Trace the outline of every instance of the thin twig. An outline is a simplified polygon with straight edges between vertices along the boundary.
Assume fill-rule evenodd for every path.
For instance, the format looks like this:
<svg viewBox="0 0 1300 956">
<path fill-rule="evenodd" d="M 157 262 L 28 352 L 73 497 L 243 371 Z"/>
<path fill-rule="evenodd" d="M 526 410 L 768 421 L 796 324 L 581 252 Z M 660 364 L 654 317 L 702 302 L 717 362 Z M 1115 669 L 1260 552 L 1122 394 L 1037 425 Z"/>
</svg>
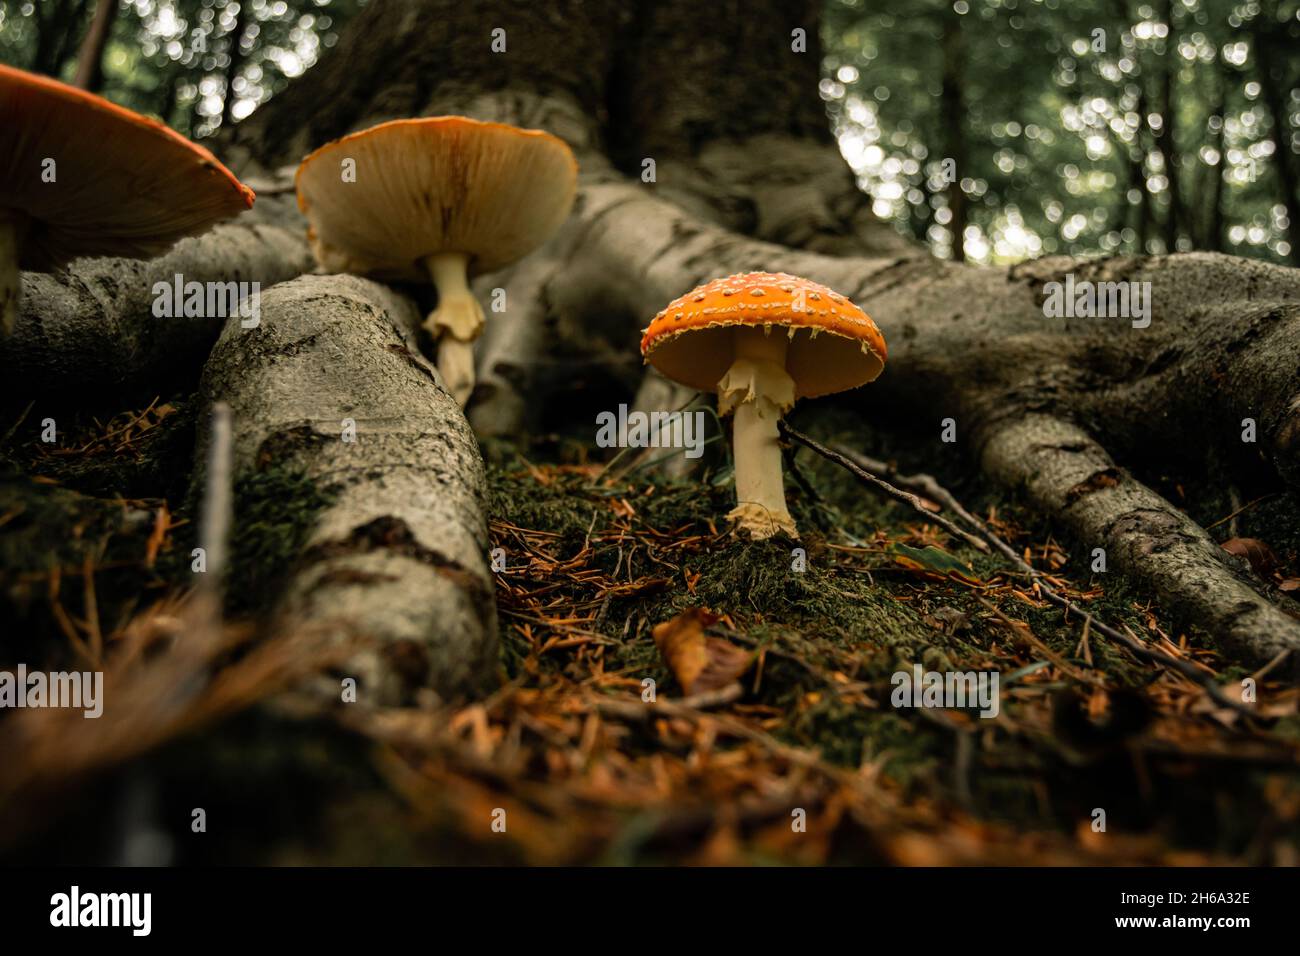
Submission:
<svg viewBox="0 0 1300 956">
<path fill-rule="evenodd" d="M 1254 680 L 1258 681 L 1274 670 L 1290 655 L 1290 649 L 1284 649 L 1261 668 L 1251 675 Z"/>
<path fill-rule="evenodd" d="M 1073 667 L 1035 635 L 1027 625 L 1012 619 L 991 602 L 982 597 L 977 597 L 978 601 L 997 618 L 1016 633 L 1022 636 L 1052 664 L 1065 673 L 1082 683 L 1089 683 L 1099 687 L 1106 688 L 1104 680 Z"/>
<path fill-rule="evenodd" d="M 93 661 L 97 667 L 101 666 L 103 651 L 103 637 L 100 625 L 94 578 L 95 572 L 95 558 L 94 549 L 88 549 L 84 555 L 83 566 L 83 607 L 85 618 L 85 625 L 88 636 L 88 647 Z"/>
<path fill-rule="evenodd" d="M 212 582 L 219 594 L 221 581 L 225 573 L 229 531 L 232 512 L 232 429 L 230 408 L 225 402 L 215 402 L 211 411 L 211 426 L 205 487 L 201 513 L 200 542 L 205 554 L 205 570 L 210 577 L 203 580 Z"/>
<path fill-rule="evenodd" d="M 621 718 L 642 721 L 654 716 L 691 717 L 696 712 L 728 704 L 740 698 L 744 692 L 740 682 L 733 682 L 719 689 L 703 692 L 677 700 L 633 701 L 602 697 L 592 697 L 592 703 L 598 710 Z"/>
<path fill-rule="evenodd" d="M 615 471 L 615 466 L 635 447 L 625 442 L 622 448 L 615 454 L 587 484 L 589 488 L 596 486 L 608 475 L 611 479 L 620 476 L 619 472 Z M 640 453 L 639 457 L 644 457 L 658 440 L 662 421 L 656 425 L 651 436 L 647 440 L 648 444 L 639 449 Z M 684 415 L 696 401 L 702 397 L 702 393 L 696 392 L 683 404 L 668 415 Z M 634 463 L 624 470 L 629 472 L 638 467 L 634 457 Z M 623 442 L 627 436 L 620 434 L 618 439 Z"/>
<path fill-rule="evenodd" d="M 980 551 L 989 552 L 989 546 L 980 538 L 965 531 L 949 519 L 926 508 L 921 499 L 916 495 L 899 488 L 863 468 L 845 456 L 822 445 L 803 433 L 792 428 L 782 420 L 778 424 L 781 434 L 807 447 L 826 458 L 844 467 L 865 483 L 895 499 L 910 505 L 927 520 L 938 524 L 955 537 L 959 538 Z"/>
<path fill-rule="evenodd" d="M 52 613 L 57 624 L 69 642 L 77 656 L 93 667 L 98 667 L 98 662 L 88 645 L 84 642 L 70 616 L 62 606 L 59 597 L 61 578 L 60 568 L 56 566 L 49 573 L 49 590 L 48 597 Z"/>
<path fill-rule="evenodd" d="M 1269 498 L 1274 497 L 1281 492 L 1273 492 L 1261 496 L 1241 506 L 1226 516 L 1205 527 L 1206 532 L 1218 526 L 1235 518 L 1260 502 Z"/>
<path fill-rule="evenodd" d="M 1099 620 L 1054 590 L 1041 572 L 1024 561 L 1013 549 L 982 522 L 976 519 L 976 527 L 999 552 L 1019 570 L 1028 575 L 1040 593 L 1049 601 L 1064 610 L 1067 614 L 1074 613 L 1091 619 L 1091 629 L 1123 645 L 1143 659 L 1163 664 L 1198 684 L 1221 706 L 1227 707 L 1256 719 L 1259 715 L 1240 701 L 1235 701 L 1227 696 L 1214 678 L 1203 673 L 1193 664 L 1149 647 L 1138 639 L 1122 632 Z"/>
<path fill-rule="evenodd" d="M 830 507 L 802 471 L 795 458 L 795 449 L 786 445 L 782 450 L 786 469 L 809 500 L 814 521 L 823 532 L 830 530 L 831 525 L 822 512 L 829 511 Z"/>
<path fill-rule="evenodd" d="M 0 447 L 4 447 L 9 441 L 28 416 L 35 403 L 35 399 L 32 399 L 23 410 L 17 419 L 6 431 L 0 439 Z"/>
<path fill-rule="evenodd" d="M 1167 666 L 1202 687 L 1217 704 L 1253 718 L 1259 718 L 1258 713 L 1243 703 L 1228 696 L 1213 677 L 1204 673 L 1193 664 L 1149 647 L 1141 641 L 1099 620 L 1059 593 L 1049 584 L 1042 572 L 1030 565 L 980 519 L 959 506 L 954 497 L 929 476 L 913 476 L 909 481 L 915 485 L 926 480 L 926 493 L 958 514 L 972 526 L 987 543 L 1030 579 L 1041 594 L 1050 602 L 1063 610 L 1066 614 L 1075 613 L 1091 622 L 1090 629 L 1124 646 L 1140 658 Z M 788 428 L 783 421 L 780 425 L 783 432 L 847 468 L 860 478 L 865 476 L 874 482 L 885 483 L 846 455 L 823 448 L 813 441 Z M 942 521 L 939 515 L 930 515 L 933 521 Z"/>
<path fill-rule="evenodd" d="M 978 519 L 964 508 L 956 498 L 931 475 L 923 473 L 908 475 L 901 474 L 893 464 L 867 456 L 839 444 L 831 446 L 833 450 L 858 464 L 867 471 L 884 477 L 901 488 L 915 492 L 933 501 L 974 526 L 978 525 Z"/>
</svg>

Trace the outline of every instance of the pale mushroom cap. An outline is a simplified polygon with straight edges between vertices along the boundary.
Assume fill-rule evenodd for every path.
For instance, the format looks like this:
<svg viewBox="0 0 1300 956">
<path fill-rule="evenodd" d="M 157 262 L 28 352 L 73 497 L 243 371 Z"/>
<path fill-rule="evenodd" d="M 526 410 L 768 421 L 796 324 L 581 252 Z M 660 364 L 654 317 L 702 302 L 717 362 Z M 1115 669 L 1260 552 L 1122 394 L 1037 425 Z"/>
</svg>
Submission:
<svg viewBox="0 0 1300 956">
<path fill-rule="evenodd" d="M 489 272 L 520 259 L 549 239 L 569 215 L 576 192 L 577 165 L 569 146 L 552 134 L 454 116 L 392 121 L 339 139 L 313 152 L 302 162 L 296 177 L 299 204 L 310 223 L 313 248 L 321 265 L 330 271 L 419 280 L 429 276 L 422 260 L 434 254 L 452 252 L 468 255 L 470 274 Z M 355 163 L 355 182 L 344 181 L 343 162 L 350 159 Z"/>
<path fill-rule="evenodd" d="M 770 334 L 789 338 L 785 370 L 794 379 L 796 398 L 815 397 L 855 388 L 875 379 L 883 369 L 887 353 L 884 338 L 873 321 L 847 298 L 815 282 L 786 274 L 745 273 L 714 280 L 671 302 L 647 327 L 640 347 L 645 360 L 671 379 L 705 392 L 713 392 L 733 362 L 732 332 L 738 327 L 770 327 Z"/>
<path fill-rule="evenodd" d="M 201 233 L 217 222 L 234 216 L 252 206 L 255 195 L 207 150 L 157 122 L 72 86 L 0 65 L 0 210 L 19 210 L 28 220 L 19 265 L 26 270 L 48 271 L 80 256 L 149 257 L 163 252 L 181 238 Z M 53 182 L 42 177 L 52 167 Z"/>
</svg>

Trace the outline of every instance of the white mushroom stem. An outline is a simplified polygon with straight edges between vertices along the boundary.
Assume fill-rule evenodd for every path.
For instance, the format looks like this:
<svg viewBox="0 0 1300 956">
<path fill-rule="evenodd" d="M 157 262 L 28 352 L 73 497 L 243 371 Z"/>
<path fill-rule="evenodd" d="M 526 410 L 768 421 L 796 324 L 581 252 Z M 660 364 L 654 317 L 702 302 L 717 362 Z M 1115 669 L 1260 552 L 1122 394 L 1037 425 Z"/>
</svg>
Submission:
<svg viewBox="0 0 1300 956">
<path fill-rule="evenodd" d="M 425 262 L 438 293 L 438 305 L 425 321 L 424 326 L 438 342 L 437 366 L 447 389 L 462 407 L 466 404 L 475 383 L 473 344 L 480 334 L 485 321 L 484 312 L 468 285 L 468 256 L 460 253 L 441 253 L 427 258 Z"/>
<path fill-rule="evenodd" d="M 797 531 L 785 501 L 782 457 L 779 444 L 778 421 L 794 403 L 795 393 L 794 381 L 784 369 L 788 339 L 784 327 L 740 328 L 734 331 L 733 363 L 718 384 L 719 409 L 723 414 L 734 410 L 733 449 L 737 505 L 727 517 L 735 523 L 737 532 L 759 540 L 781 533 L 797 538 Z"/>
<path fill-rule="evenodd" d="M 19 252 L 21 225 L 18 214 L 0 209 L 0 335 L 7 336 L 11 334 L 17 319 L 21 284 L 19 265 Z"/>
</svg>

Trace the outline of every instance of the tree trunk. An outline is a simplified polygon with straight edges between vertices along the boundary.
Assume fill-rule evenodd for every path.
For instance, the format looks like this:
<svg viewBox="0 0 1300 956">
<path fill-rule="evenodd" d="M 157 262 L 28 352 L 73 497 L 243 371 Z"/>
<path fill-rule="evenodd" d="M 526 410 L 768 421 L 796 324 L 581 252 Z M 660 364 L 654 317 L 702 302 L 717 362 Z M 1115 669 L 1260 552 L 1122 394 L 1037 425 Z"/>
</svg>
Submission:
<svg viewBox="0 0 1300 956">
<path fill-rule="evenodd" d="M 357 702 L 393 706 L 416 700 L 422 688 L 453 696 L 476 690 L 495 672 L 497 628 L 487 556 L 484 473 L 476 442 L 456 402 L 439 386 L 435 371 L 412 346 L 422 317 L 413 304 L 381 285 L 352 277 L 305 276 L 276 286 L 262 298 L 262 323 L 252 330 L 232 318 L 206 364 L 201 391 L 206 403 L 227 402 L 236 426 L 233 459 L 236 483 L 271 468 L 299 470 L 334 499 L 317 518 L 276 605 L 285 626 L 319 628 L 328 637 L 351 645 L 341 676 L 356 680 Z M 321 689 L 338 702 L 340 684 Z"/>
<path fill-rule="evenodd" d="M 233 86 L 243 62 L 241 43 L 246 27 L 249 0 L 240 0 L 235 22 L 228 35 L 227 48 L 228 63 L 225 71 L 223 97 L 222 126 L 229 126 L 233 121 L 233 110 L 236 100 Z"/>
<path fill-rule="evenodd" d="M 36 72 L 59 76 L 75 48 L 83 26 L 83 21 L 89 0 L 49 0 L 34 5 L 33 18 L 36 29 L 36 42 L 30 69 Z"/>
<path fill-rule="evenodd" d="M 1155 136 L 1155 142 L 1162 159 L 1168 186 L 1168 204 L 1164 226 L 1165 251 L 1169 253 L 1177 251 L 1177 242 L 1184 219 L 1179 174 L 1180 158 L 1177 150 L 1176 131 L 1178 54 L 1176 47 L 1173 10 L 1173 0 L 1163 0 L 1161 18 L 1168 28 L 1164 51 L 1161 57 L 1161 103 L 1161 125 Z"/>
<path fill-rule="evenodd" d="M 938 261 L 877 220 L 834 145 L 817 91 L 820 63 L 818 4 L 809 0 L 662 0 L 627 3 L 568 0 L 525 6 L 504 0 L 373 0 L 313 71 L 218 139 L 217 148 L 245 175 L 268 176 L 331 138 L 394 117 L 455 113 L 547 129 L 569 141 L 582 166 L 575 213 L 548 246 L 504 274 L 482 277 L 479 288 L 508 287 L 510 309 L 492 319 L 479 354 L 481 389 L 471 410 L 503 430 L 521 428 L 559 385 L 540 368 L 538 356 L 587 356 L 618 370 L 629 397 L 636 391 L 638 331 L 664 304 L 708 278 L 754 269 L 796 273 L 837 289 L 868 309 L 889 340 L 889 365 L 866 395 L 865 411 L 883 425 L 929 423 L 937 435 L 946 417 L 954 419 L 963 448 L 994 482 L 1021 490 L 1074 534 L 1084 555 L 1103 547 L 1111 565 L 1253 662 L 1287 649 L 1300 662 L 1300 621 L 1267 598 L 1242 566 L 1136 476 L 1161 455 L 1183 460 L 1191 443 L 1244 470 L 1265 462 L 1294 490 L 1300 480 L 1300 274 L 1288 268 L 1208 254 L 1041 260 L 1006 270 Z M 1043 297 L 1070 274 L 1080 281 L 1150 283 L 1151 320 L 1047 318 Z M 506 30 L 507 53 L 491 52 L 492 30 Z M 1257 440 L 1243 442 L 1244 419 L 1255 422 Z M 646 158 L 655 160 L 655 181 L 641 180 Z"/>
<path fill-rule="evenodd" d="M 186 74 L 184 67 L 179 63 L 172 63 L 163 74 L 162 97 L 157 109 L 157 114 L 166 125 L 173 125 L 172 119 L 179 97 L 179 90 Z"/>
<path fill-rule="evenodd" d="M 1269 31 L 1270 26 L 1276 26 L 1276 20 L 1269 24 L 1265 15 L 1258 17 L 1253 46 L 1263 101 L 1269 113 L 1275 147 L 1274 164 L 1280 199 L 1287 211 L 1288 220 L 1287 239 L 1290 246 L 1290 260 L 1300 266 L 1300 187 L 1296 171 L 1296 157 L 1291 145 L 1291 126 L 1286 98 L 1289 85 L 1277 75 L 1280 66 L 1284 67 L 1288 61 L 1284 56 L 1281 64 L 1276 63 L 1275 39 Z"/>
<path fill-rule="evenodd" d="M 966 162 L 964 127 L 966 113 L 962 98 L 964 62 L 964 49 L 961 30 L 962 17 L 950 9 L 943 14 L 942 48 L 943 52 L 943 76 L 941 93 L 942 113 L 942 126 L 945 131 L 947 158 L 954 161 L 957 174 L 947 191 L 949 209 L 951 213 L 952 259 L 958 262 L 965 261 L 964 242 L 967 219 L 967 200 L 961 184 Z"/>
<path fill-rule="evenodd" d="M 1151 225 L 1154 219 L 1153 202 L 1147 176 L 1146 162 L 1148 153 L 1147 141 L 1144 132 L 1146 128 L 1147 102 L 1144 79 L 1139 76 L 1137 80 L 1138 88 L 1137 111 L 1141 119 L 1135 134 L 1135 154 L 1131 157 L 1130 172 L 1130 188 L 1137 188 L 1140 193 L 1140 199 L 1136 209 L 1134 227 L 1136 236 L 1135 251 L 1140 255 L 1146 254 Z"/>
<path fill-rule="evenodd" d="M 103 77 L 102 67 L 103 55 L 117 15 L 119 6 L 118 0 L 98 0 L 90 28 L 80 48 L 74 85 L 91 92 L 98 92 L 102 85 Z"/>
<path fill-rule="evenodd" d="M 1211 147 L 1218 156 L 1218 162 L 1206 167 L 1209 179 L 1207 224 L 1201 246 L 1208 251 L 1217 252 L 1223 251 L 1225 213 L 1223 201 L 1227 162 L 1225 151 L 1225 139 L 1228 97 L 1231 79 L 1226 67 L 1220 64 L 1220 68 L 1215 72 L 1213 80 L 1217 88 L 1217 96 L 1213 114 L 1219 118 L 1218 128 L 1213 132 Z"/>
</svg>

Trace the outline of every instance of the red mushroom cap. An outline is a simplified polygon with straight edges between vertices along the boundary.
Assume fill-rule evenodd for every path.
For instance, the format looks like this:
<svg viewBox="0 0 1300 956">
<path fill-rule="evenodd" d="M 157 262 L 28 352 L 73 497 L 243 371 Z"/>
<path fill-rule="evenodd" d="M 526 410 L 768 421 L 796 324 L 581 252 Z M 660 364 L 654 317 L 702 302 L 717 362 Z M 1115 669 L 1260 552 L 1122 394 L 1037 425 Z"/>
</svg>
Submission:
<svg viewBox="0 0 1300 956">
<path fill-rule="evenodd" d="M 18 211 L 27 221 L 20 259 L 21 268 L 43 271 L 56 268 L 81 255 L 149 257 L 165 251 L 180 238 L 197 234 L 253 206 L 254 194 L 208 151 L 160 123 L 62 82 L 0 65 L 0 205 L 0 210 Z M 45 181 L 46 160 L 54 160 L 54 181 Z"/>
<path fill-rule="evenodd" d="M 713 280 L 676 299 L 658 314 L 645 331 L 641 346 L 644 358 L 666 376 L 701 391 L 713 391 L 733 360 L 732 331 L 740 327 L 773 327 L 771 333 L 790 336 L 785 369 L 795 381 L 796 397 L 814 397 L 854 388 L 876 379 L 883 368 L 888 353 L 881 331 L 865 312 L 842 295 L 809 280 L 781 273 L 746 273 Z"/>
</svg>

